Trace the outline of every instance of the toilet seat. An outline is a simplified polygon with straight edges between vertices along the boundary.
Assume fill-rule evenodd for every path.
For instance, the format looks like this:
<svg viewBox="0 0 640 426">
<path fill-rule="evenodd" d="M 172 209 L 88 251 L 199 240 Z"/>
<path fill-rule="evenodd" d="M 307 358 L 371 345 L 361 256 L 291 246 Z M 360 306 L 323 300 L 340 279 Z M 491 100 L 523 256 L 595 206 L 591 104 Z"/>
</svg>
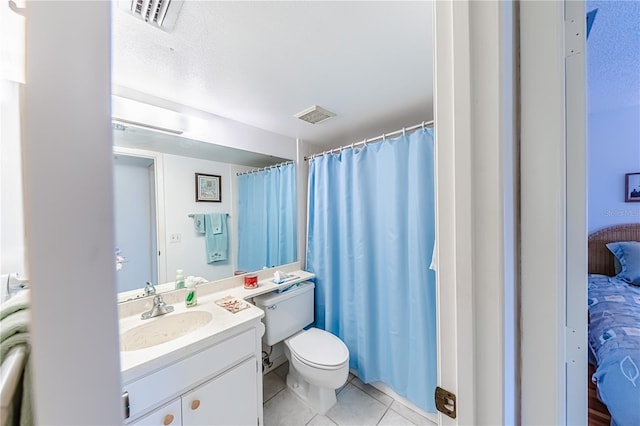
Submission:
<svg viewBox="0 0 640 426">
<path fill-rule="evenodd" d="M 309 367 L 314 368 L 320 370 L 332 371 L 341 369 L 344 365 L 346 362 L 342 364 L 335 366 L 330 366 L 314 363 L 310 361 L 303 359 L 297 355 L 293 352 L 291 352 L 291 356 L 293 357 L 301 363 Z"/>
<path fill-rule="evenodd" d="M 292 355 L 296 357 L 300 362 L 309 366 L 316 368 L 328 370 L 334 370 L 343 367 L 349 358 L 349 352 L 344 342 L 334 335 L 326 331 L 315 328 L 311 328 L 287 340 L 287 343 Z"/>
</svg>

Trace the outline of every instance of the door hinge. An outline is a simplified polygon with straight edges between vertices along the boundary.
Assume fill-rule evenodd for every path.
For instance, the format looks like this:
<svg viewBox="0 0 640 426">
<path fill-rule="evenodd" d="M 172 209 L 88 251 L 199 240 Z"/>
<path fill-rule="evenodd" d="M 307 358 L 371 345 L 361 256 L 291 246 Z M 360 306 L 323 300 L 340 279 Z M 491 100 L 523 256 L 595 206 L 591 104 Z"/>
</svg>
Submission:
<svg viewBox="0 0 640 426">
<path fill-rule="evenodd" d="M 457 414 L 456 403 L 456 395 L 439 387 L 436 387 L 435 394 L 435 403 L 437 410 L 454 419 L 455 419 Z"/>
<path fill-rule="evenodd" d="M 586 19 L 569 18 L 565 22 L 565 57 L 567 58 L 574 55 L 582 53 L 584 46 L 584 36 L 586 28 Z"/>
</svg>

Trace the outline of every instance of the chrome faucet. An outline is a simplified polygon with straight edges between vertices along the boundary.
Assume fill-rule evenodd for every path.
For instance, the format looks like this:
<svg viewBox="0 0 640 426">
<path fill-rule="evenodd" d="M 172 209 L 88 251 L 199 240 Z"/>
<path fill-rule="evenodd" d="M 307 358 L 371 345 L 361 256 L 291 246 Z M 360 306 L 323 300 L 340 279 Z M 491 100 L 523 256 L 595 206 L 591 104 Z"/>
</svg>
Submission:
<svg viewBox="0 0 640 426">
<path fill-rule="evenodd" d="M 144 296 L 156 295 L 156 290 L 154 286 L 151 282 L 146 282 L 144 289 Z"/>
<path fill-rule="evenodd" d="M 161 295 L 155 295 L 153 299 L 153 305 L 150 311 L 141 313 L 141 319 L 147 319 L 163 315 L 174 311 L 174 307 L 166 304 L 163 299 Z"/>
</svg>

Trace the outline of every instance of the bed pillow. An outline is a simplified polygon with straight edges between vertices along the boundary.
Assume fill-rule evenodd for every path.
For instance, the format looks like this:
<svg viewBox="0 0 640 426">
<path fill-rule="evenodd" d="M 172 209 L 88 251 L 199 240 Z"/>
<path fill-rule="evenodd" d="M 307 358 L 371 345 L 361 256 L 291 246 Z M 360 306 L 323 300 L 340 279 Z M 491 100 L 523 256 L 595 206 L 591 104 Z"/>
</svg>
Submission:
<svg viewBox="0 0 640 426">
<path fill-rule="evenodd" d="M 616 257 L 620 263 L 621 267 L 621 271 L 615 276 L 631 284 L 640 286 L 640 242 L 632 241 L 628 241 L 626 242 L 618 242 L 608 243 L 607 247 Z"/>
</svg>

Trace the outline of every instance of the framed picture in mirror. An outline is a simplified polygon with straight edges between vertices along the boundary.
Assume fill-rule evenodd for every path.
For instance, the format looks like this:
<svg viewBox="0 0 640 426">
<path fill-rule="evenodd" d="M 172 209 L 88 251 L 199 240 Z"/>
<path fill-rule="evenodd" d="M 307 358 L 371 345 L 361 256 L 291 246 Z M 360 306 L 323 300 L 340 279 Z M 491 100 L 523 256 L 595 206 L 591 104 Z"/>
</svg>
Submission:
<svg viewBox="0 0 640 426">
<path fill-rule="evenodd" d="M 640 202 L 640 172 L 635 173 L 629 173 L 625 175 L 625 202 Z"/>
<path fill-rule="evenodd" d="M 195 176 L 196 202 L 221 202 L 221 176 L 200 173 L 196 173 Z"/>
</svg>

